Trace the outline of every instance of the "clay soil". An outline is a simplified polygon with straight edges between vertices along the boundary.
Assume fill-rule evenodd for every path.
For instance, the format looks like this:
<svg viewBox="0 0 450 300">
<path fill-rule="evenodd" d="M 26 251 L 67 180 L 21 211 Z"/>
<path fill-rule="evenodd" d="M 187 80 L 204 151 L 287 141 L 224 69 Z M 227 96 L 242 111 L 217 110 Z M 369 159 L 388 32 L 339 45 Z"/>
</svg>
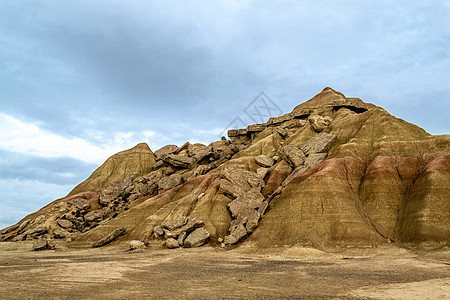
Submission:
<svg viewBox="0 0 450 300">
<path fill-rule="evenodd" d="M 127 251 L 125 246 L 111 246 L 98 249 L 64 249 L 33 252 L 29 243 L 0 243 L 0 299 L 243 299 L 450 299 L 450 252 L 445 250 L 423 253 L 416 253 L 396 248 L 357 250 L 330 253 L 307 248 L 265 249 L 240 248 L 228 251 L 206 247 L 194 249 Z"/>
</svg>

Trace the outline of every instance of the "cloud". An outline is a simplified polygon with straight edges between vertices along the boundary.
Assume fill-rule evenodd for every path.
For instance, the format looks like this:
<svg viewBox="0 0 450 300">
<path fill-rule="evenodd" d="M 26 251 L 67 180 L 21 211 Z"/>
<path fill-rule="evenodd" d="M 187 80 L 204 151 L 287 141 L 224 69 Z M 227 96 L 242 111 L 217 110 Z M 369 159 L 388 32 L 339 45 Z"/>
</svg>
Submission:
<svg viewBox="0 0 450 300">
<path fill-rule="evenodd" d="M 2 129 L 0 132 L 0 148 L 14 152 L 39 156 L 47 158 L 56 157 L 68 157 L 87 162 L 102 162 L 110 156 L 126 148 L 130 148 L 137 144 L 138 140 L 133 132 L 121 132 L 116 134 L 113 139 L 102 146 L 96 146 L 81 138 L 65 137 L 43 130 L 38 125 L 23 122 L 11 116 L 0 113 L 0 126 Z"/>
<path fill-rule="evenodd" d="M 11 180 L 26 180 L 38 183 L 65 185 L 70 185 L 74 186 L 88 177 L 99 165 L 95 163 L 90 163 L 68 157 L 44 157 L 7 151 L 0 149 L 0 178 Z"/>
<path fill-rule="evenodd" d="M 53 200 L 60 198 L 68 193 L 73 187 L 69 185 L 62 185 L 47 183 L 42 183 L 32 180 L 22 180 L 16 179 L 12 180 L 8 179 L 0 179 L 0 228 L 8 226 L 17 222 L 27 215 L 41 208 Z"/>
</svg>

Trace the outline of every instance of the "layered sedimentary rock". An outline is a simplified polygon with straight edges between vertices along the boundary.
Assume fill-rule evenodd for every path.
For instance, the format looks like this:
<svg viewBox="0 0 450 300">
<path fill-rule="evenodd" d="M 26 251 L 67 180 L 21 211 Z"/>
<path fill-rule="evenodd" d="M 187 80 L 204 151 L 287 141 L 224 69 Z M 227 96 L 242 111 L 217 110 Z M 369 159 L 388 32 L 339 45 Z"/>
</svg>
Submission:
<svg viewBox="0 0 450 300">
<path fill-rule="evenodd" d="M 149 173 L 155 161 L 155 156 L 146 143 L 141 143 L 130 149 L 118 153 L 109 158 L 108 160 L 93 172 L 91 176 L 72 190 L 69 195 L 73 195 L 82 192 L 93 191 L 97 191 L 103 187 L 106 183 L 118 183 L 129 176 L 137 177 Z"/>
<path fill-rule="evenodd" d="M 320 94 L 294 108 L 292 112 L 246 128 L 229 131 L 230 140 L 222 140 L 207 145 L 187 143 L 181 146 L 167 145 L 154 153 L 144 144 L 112 156 L 84 182 L 75 188 L 68 197 L 57 200 L 18 223 L 1 231 L 0 240 L 8 241 L 37 240 L 37 247 L 47 248 L 56 240 L 69 240 L 73 246 L 100 246 L 110 243 L 126 243 L 133 241 L 131 248 L 160 247 L 195 247 L 207 244 L 220 247 L 232 247 L 241 243 L 262 247 L 294 245 L 305 245 L 323 248 L 359 246 L 363 247 L 390 244 L 406 247 L 436 248 L 450 245 L 450 135 L 433 136 L 416 126 L 394 117 L 383 109 L 356 98 L 348 98 L 330 88 L 325 88 Z"/>
</svg>

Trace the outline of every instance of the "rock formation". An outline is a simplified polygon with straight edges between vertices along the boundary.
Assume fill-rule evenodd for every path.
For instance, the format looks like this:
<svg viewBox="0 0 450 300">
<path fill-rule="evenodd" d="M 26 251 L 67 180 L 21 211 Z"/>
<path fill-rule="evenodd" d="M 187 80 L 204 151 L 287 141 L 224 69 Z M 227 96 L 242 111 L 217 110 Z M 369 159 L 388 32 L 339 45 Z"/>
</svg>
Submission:
<svg viewBox="0 0 450 300">
<path fill-rule="evenodd" d="M 168 145 L 153 153 L 145 143 L 112 156 L 85 181 L 76 187 L 67 197 L 56 200 L 37 212 L 26 217 L 17 224 L 1 230 L 0 241 L 36 240 L 36 249 L 52 248 L 55 240 L 64 241 L 78 247 L 102 246 L 109 243 L 129 243 L 130 249 L 143 249 L 147 246 L 174 248 L 203 246 L 207 242 L 210 246 L 231 247 L 243 243 L 259 247 L 302 245 L 322 248 L 337 247 L 372 247 L 385 244 L 393 244 L 403 247 L 434 248 L 450 245 L 450 135 L 433 136 L 416 126 L 394 117 L 383 109 L 356 98 L 348 98 L 330 88 L 325 88 L 322 92 L 285 115 L 269 119 L 266 123 L 251 125 L 244 129 L 229 130 L 229 140 L 224 139 L 207 145 L 187 143 L 181 146 Z"/>
</svg>

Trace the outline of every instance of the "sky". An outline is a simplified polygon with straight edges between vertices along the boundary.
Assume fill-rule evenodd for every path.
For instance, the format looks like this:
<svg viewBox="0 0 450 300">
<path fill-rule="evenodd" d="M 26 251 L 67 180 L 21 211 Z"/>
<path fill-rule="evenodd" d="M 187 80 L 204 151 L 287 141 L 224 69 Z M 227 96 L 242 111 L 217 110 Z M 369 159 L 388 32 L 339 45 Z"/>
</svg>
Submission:
<svg viewBox="0 0 450 300">
<path fill-rule="evenodd" d="M 254 123 L 244 111 L 261 92 L 268 96 L 279 112 L 286 113 L 329 86 L 349 97 L 357 97 L 385 108 L 392 114 L 422 127 L 432 134 L 450 134 L 450 1 L 327 0 L 282 1 L 218 0 L 214 1 L 62 0 L 0 0 L 0 228 L 12 224 L 55 199 L 66 196 L 73 187 L 85 179 L 111 155 L 145 141 L 153 151 L 167 144 L 181 145 L 187 141 L 207 144 L 219 139 L 223 132 L 236 120 L 246 124 Z"/>
</svg>

